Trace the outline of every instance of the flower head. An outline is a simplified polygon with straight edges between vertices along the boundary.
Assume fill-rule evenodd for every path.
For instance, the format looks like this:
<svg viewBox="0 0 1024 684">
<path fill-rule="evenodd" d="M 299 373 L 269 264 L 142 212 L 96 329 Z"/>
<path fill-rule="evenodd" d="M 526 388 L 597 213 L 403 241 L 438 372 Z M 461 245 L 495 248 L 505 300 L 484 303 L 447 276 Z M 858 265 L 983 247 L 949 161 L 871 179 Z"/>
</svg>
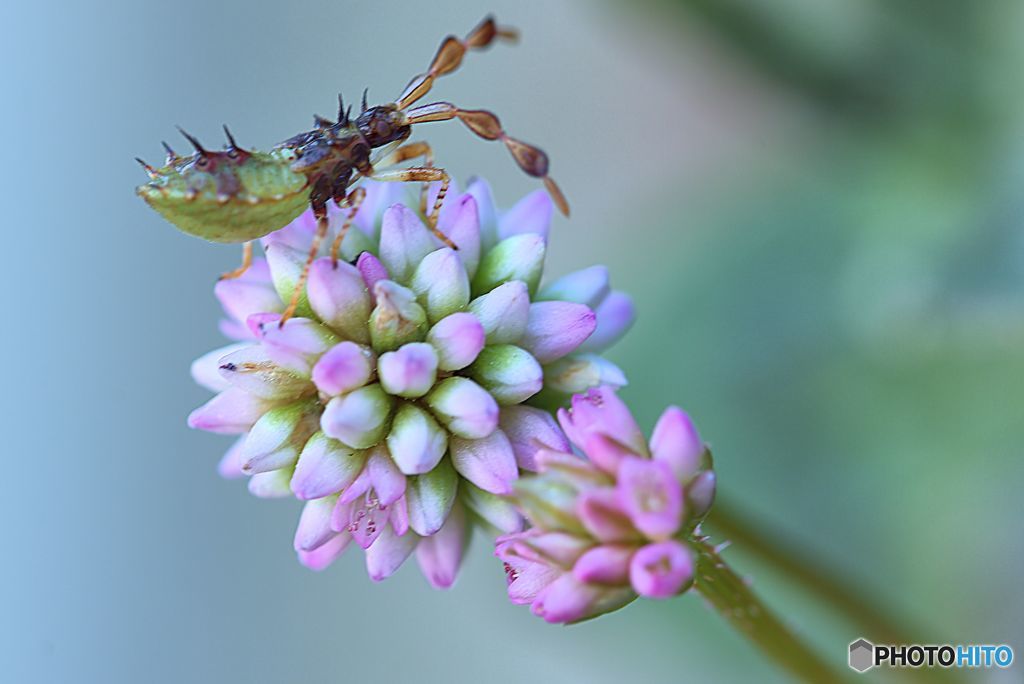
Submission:
<svg viewBox="0 0 1024 684">
<path fill-rule="evenodd" d="M 523 404 L 541 394 L 571 393 L 602 381 L 624 382 L 619 370 L 593 352 L 617 339 L 632 323 L 632 307 L 623 295 L 609 291 L 606 270 L 597 266 L 541 286 L 551 204 L 544 193 L 534 193 L 499 218 L 492 205 L 488 185 L 479 181 L 446 203 L 437 226 L 459 249 L 448 248 L 425 227 L 420 215 L 398 201 L 399 184 L 367 184 L 367 197 L 341 247 L 342 261 L 323 257 L 314 261 L 295 316 L 281 325 L 281 312 L 295 289 L 313 236 L 314 222 L 309 212 L 263 240 L 266 260 L 258 260 L 243 277 L 218 283 L 216 291 L 228 317 L 221 330 L 241 342 L 203 356 L 192 365 L 195 380 L 219 393 L 189 417 L 191 427 L 242 436 L 220 465 L 224 475 L 250 475 L 250 490 L 259 496 L 294 496 L 306 501 L 294 542 L 301 561 L 312 568 L 326 567 L 353 541 L 367 551 L 367 567 L 374 580 L 389 577 L 414 550 L 427 578 L 438 587 L 453 582 L 470 520 L 479 520 L 505 533 L 521 530 L 521 520 L 505 499 L 522 470 L 535 470 L 534 445 L 569 448 L 551 415 Z"/>
<path fill-rule="evenodd" d="M 498 539 L 495 553 L 505 564 L 510 600 L 531 605 L 532 611 L 549 622 L 572 623 L 617 609 L 639 596 L 664 599 L 682 593 L 693 583 L 696 559 L 687 542 L 714 500 L 715 478 L 710 456 L 685 412 L 672 406 L 663 413 L 648 444 L 628 409 L 610 387 L 598 387 L 573 397 L 571 409 L 559 411 L 558 419 L 568 438 L 584 453 L 585 459 L 566 450 L 536 445 L 535 458 L 539 474 L 525 477 L 516 483 L 515 501 L 533 526 L 527 531 L 508 534 Z"/>
</svg>

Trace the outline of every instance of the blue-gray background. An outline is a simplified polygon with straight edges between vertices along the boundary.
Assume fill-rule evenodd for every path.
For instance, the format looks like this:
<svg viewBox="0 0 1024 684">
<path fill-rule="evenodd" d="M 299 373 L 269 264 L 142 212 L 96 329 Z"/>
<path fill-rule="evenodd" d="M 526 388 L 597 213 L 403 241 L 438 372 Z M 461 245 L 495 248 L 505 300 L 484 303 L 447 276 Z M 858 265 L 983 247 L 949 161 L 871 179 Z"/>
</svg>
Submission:
<svg viewBox="0 0 1024 684">
<path fill-rule="evenodd" d="M 488 8 L 524 31 L 521 46 L 476 54 L 434 90 L 438 98 L 496 110 L 512 133 L 544 146 L 574 208 L 572 221 L 555 219 L 550 270 L 556 273 L 602 261 L 639 303 L 640 322 L 612 355 L 632 377 L 626 394 L 647 428 L 667 402 L 687 406 L 714 447 L 727 500 L 863 586 L 926 639 L 1024 644 L 1022 509 L 1024 418 L 1024 91 L 1020 87 L 1024 6 L 1014 2 L 658 0 L 624 3 L 433 0 L 429 2 L 39 2 L 0 6 L 0 121 L 6 140 L 0 170 L 7 307 L 3 319 L 3 458 L 0 680 L 21 682 L 336 681 L 627 681 L 764 681 L 780 676 L 692 595 L 670 603 L 640 602 L 613 616 L 572 628 L 548 627 L 504 600 L 502 571 L 479 538 L 453 591 L 434 592 L 410 565 L 381 586 L 367 580 L 356 552 L 322 575 L 301 569 L 289 548 L 298 504 L 252 499 L 241 483 L 218 480 L 213 467 L 227 440 L 186 430 L 183 417 L 206 397 L 188 378 L 188 361 L 219 343 L 211 282 L 238 254 L 179 235 L 131 194 L 143 177 L 132 156 L 157 160 L 176 123 L 213 143 L 226 121 L 244 144 L 267 146 L 303 128 L 315 110 L 330 115 L 336 91 L 388 100 L 426 64 L 443 34 L 468 30 Z M 796 628 L 842 667 L 846 643 L 858 635 L 737 548 L 727 554 Z M 506 206 L 535 185 L 517 173 L 504 151 L 450 124 L 428 130 L 441 161 L 459 176 L 486 175 Z"/>
</svg>

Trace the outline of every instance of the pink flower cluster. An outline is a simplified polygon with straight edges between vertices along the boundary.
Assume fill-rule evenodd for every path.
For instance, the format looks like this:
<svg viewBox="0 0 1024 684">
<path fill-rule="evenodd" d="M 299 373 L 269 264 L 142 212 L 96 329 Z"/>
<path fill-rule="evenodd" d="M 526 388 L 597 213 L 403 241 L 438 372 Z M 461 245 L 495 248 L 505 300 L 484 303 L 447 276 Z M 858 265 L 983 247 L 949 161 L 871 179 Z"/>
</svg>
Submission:
<svg viewBox="0 0 1024 684">
<path fill-rule="evenodd" d="M 496 555 L 504 562 L 510 599 L 515 603 L 530 604 L 534 613 L 552 623 L 574 623 L 620 608 L 639 596 L 661 599 L 681 594 L 692 584 L 696 562 L 686 540 L 711 506 L 716 484 L 710 456 L 686 412 L 672 406 L 659 419 L 649 445 L 626 405 L 606 386 L 573 397 L 571 410 L 559 410 L 558 419 L 567 436 L 586 457 L 540 445 L 535 457 L 540 474 L 522 478 L 516 485 L 515 499 L 533 528 L 504 536 L 497 540 Z"/>
</svg>

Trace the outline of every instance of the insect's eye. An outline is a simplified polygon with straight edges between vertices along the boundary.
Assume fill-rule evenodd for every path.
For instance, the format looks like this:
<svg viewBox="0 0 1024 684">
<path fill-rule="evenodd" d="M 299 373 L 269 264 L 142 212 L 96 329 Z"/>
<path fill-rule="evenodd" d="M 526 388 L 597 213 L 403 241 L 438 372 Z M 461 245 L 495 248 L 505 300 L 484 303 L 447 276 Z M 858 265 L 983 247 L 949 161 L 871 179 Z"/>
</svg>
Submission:
<svg viewBox="0 0 1024 684">
<path fill-rule="evenodd" d="M 195 163 L 198 168 L 205 168 L 208 166 L 209 162 L 208 158 L 204 156 L 200 156 Z"/>
<path fill-rule="evenodd" d="M 236 149 L 230 149 L 227 153 L 227 155 L 230 159 L 235 160 L 239 158 L 239 155 Z"/>
</svg>

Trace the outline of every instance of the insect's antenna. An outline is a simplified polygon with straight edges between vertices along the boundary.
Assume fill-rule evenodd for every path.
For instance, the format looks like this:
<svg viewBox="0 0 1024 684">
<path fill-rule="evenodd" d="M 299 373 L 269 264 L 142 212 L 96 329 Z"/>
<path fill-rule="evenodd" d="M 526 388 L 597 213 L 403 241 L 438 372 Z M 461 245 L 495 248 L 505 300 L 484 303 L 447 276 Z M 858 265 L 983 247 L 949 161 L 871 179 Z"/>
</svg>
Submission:
<svg viewBox="0 0 1024 684">
<path fill-rule="evenodd" d="M 154 178 L 158 175 L 155 169 L 139 157 L 135 157 L 135 159 L 144 169 L 150 178 Z"/>
<path fill-rule="evenodd" d="M 412 125 L 434 121 L 442 121 L 457 118 L 478 136 L 486 140 L 501 140 L 509 150 L 516 162 L 525 173 L 542 179 L 548 192 L 563 215 L 568 216 L 570 212 L 567 201 L 555 181 L 548 176 L 549 160 L 546 154 L 541 149 L 507 135 L 496 115 L 486 110 L 463 110 L 448 102 L 437 102 L 416 107 L 407 112 L 407 122 Z"/>
<path fill-rule="evenodd" d="M 413 78 L 395 103 L 400 110 L 410 106 L 429 92 L 436 78 L 455 71 L 460 65 L 467 50 L 487 48 L 497 39 L 513 42 L 518 39 L 518 32 L 513 28 L 496 26 L 493 16 L 489 15 L 468 34 L 464 41 L 453 35 L 445 38 L 434 57 L 427 72 Z"/>
<path fill-rule="evenodd" d="M 193 145 L 197 152 L 204 155 L 208 154 L 207 150 L 203 148 L 200 142 L 193 136 L 188 133 L 183 129 L 179 126 L 177 126 L 178 131 Z"/>
</svg>

